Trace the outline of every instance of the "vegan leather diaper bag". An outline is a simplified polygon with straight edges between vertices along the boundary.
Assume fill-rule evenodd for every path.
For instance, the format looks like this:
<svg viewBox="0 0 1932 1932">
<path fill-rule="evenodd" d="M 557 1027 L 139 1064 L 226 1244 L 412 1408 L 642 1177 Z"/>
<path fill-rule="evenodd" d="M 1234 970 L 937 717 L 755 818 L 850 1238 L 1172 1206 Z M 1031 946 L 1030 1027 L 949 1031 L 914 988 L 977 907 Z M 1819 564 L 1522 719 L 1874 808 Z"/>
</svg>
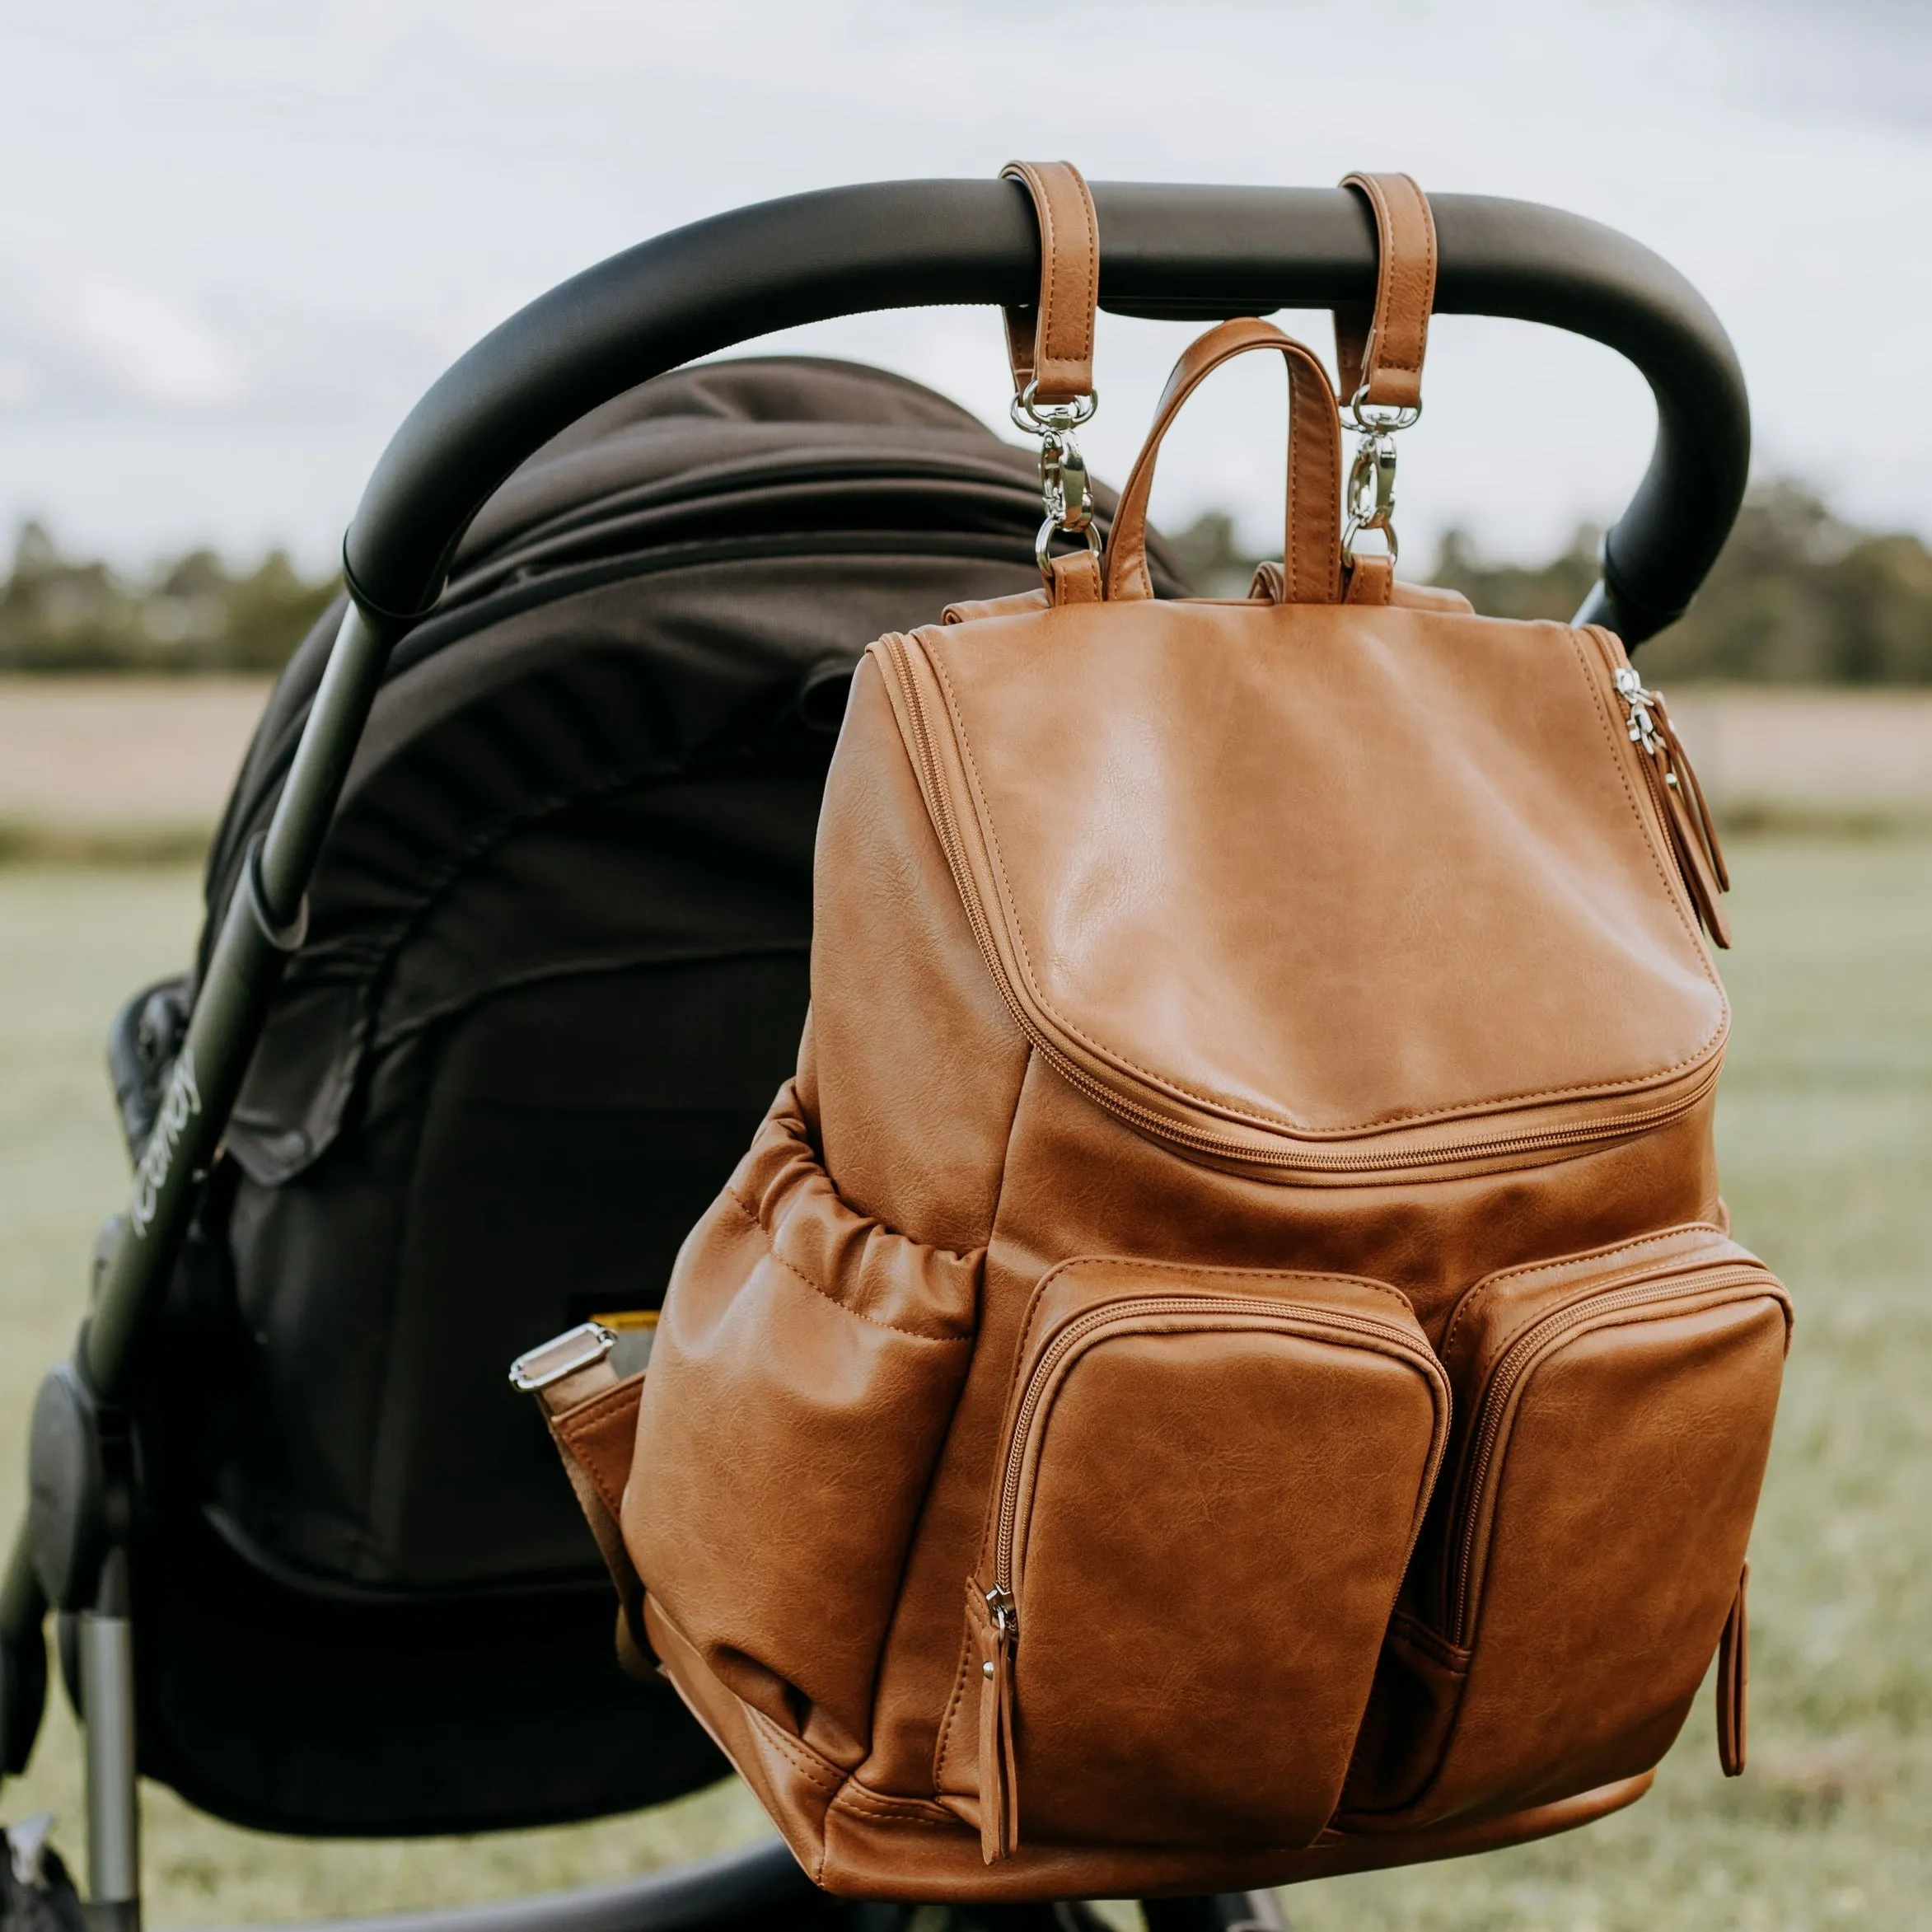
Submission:
<svg viewBox="0 0 1932 1932">
<path fill-rule="evenodd" d="M 1013 327 L 1021 414 L 1044 434 L 1043 587 L 872 644 L 854 680 L 818 830 L 811 1008 L 796 1074 L 678 1260 L 646 1374 L 621 1382 L 562 1341 L 531 1365 L 626 1598 L 626 1630 L 704 1720 L 821 1885 L 860 1897 L 1024 1898 L 1230 1890 L 1481 1849 L 1583 1823 L 1642 1794 L 1718 1651 L 1719 1752 L 1733 1771 L 1743 1757 L 1743 1574 L 1791 1322 L 1786 1291 L 1729 1233 L 1712 1153 L 1712 1111 L 1729 1013 L 1707 940 L 1724 943 L 1718 841 L 1665 710 L 1604 629 L 1477 617 L 1459 597 L 1400 585 L 1362 535 L 1387 522 L 1390 436 L 1417 408 L 1434 266 L 1429 204 L 1406 176 L 1350 177 L 1374 210 L 1382 252 L 1376 312 L 1339 322 L 1343 381 L 1364 434 L 1343 520 L 1342 420 L 1318 358 L 1263 320 L 1223 323 L 1181 358 L 1101 550 L 1071 431 L 1090 405 L 1097 231 L 1080 177 L 1060 165 L 1021 167 L 1044 239 L 1041 299 Z M 1256 350 L 1283 358 L 1293 397 L 1284 551 L 1245 601 L 1157 601 L 1144 561 L 1148 497 L 1163 433 L 1210 371 Z"/>
</svg>

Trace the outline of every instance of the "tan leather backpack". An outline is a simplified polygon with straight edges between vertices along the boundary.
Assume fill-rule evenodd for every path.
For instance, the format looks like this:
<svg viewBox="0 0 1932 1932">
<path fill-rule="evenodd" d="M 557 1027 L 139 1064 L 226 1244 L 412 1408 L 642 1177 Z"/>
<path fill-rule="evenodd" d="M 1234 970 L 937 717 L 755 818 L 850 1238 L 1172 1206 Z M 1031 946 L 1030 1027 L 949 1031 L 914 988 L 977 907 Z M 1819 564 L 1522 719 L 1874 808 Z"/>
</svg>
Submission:
<svg viewBox="0 0 1932 1932">
<path fill-rule="evenodd" d="M 873 643 L 856 677 L 819 829 L 812 1008 L 796 1076 L 676 1265 L 647 1379 L 612 1384 L 607 1365 L 553 1382 L 548 1405 L 628 1600 L 628 1628 L 716 1737 L 821 1885 L 859 1897 L 1022 1898 L 1233 1890 L 1498 1845 L 1587 1822 L 1642 1794 L 1720 1644 L 1719 1752 L 1743 1763 L 1744 1561 L 1790 1327 L 1785 1291 L 1726 1231 L 1710 1127 L 1729 1012 L 1700 924 L 1722 940 L 1717 841 L 1666 714 L 1604 630 L 1476 617 L 1459 598 L 1394 585 L 1386 559 L 1344 559 L 1339 412 L 1317 358 L 1265 322 L 1212 329 L 1176 368 L 1105 548 L 1047 559 L 1050 588 Z M 1285 358 L 1293 399 L 1284 559 L 1246 601 L 1155 601 L 1143 559 L 1148 495 L 1162 433 L 1209 371 L 1254 349 Z M 1024 169 L 1045 237 L 1042 299 L 1015 334 L 1017 385 L 1050 429 L 1089 392 L 1097 241 L 1083 184 L 1064 166 Z M 1382 238 L 1378 313 L 1339 327 L 1345 381 L 1367 413 L 1416 405 L 1434 264 L 1428 203 L 1405 176 L 1359 177 Z M 1060 437 L 1061 522 L 1078 527 L 1078 472 Z"/>
</svg>

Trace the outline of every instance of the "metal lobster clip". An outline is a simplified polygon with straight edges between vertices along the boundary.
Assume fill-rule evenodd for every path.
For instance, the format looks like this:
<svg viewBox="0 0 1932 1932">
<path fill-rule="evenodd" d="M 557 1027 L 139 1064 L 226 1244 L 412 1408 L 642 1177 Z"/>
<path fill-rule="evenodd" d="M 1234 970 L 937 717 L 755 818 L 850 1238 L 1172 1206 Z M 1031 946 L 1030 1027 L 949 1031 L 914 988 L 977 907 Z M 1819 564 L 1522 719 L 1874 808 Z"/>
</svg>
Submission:
<svg viewBox="0 0 1932 1932">
<path fill-rule="evenodd" d="M 1363 531 L 1374 530 L 1382 535 L 1392 564 L 1399 555 L 1399 545 L 1393 523 L 1396 465 L 1396 434 L 1420 419 L 1420 405 L 1396 409 L 1378 408 L 1364 401 L 1365 384 L 1350 400 L 1348 411 L 1360 436 L 1350 473 L 1345 494 L 1347 517 L 1341 547 L 1345 563 L 1354 564 L 1355 540 Z"/>
<path fill-rule="evenodd" d="M 1088 549 L 1097 558 L 1102 552 L 1101 536 L 1092 519 L 1092 500 L 1088 471 L 1074 431 L 1091 418 L 1098 405 L 1095 391 L 1063 404 L 1038 404 L 1036 381 L 1014 397 L 1009 411 L 1017 428 L 1040 437 L 1039 473 L 1044 517 L 1036 539 L 1036 558 L 1043 578 L 1050 584 L 1050 547 L 1055 533 L 1085 537 Z"/>
</svg>

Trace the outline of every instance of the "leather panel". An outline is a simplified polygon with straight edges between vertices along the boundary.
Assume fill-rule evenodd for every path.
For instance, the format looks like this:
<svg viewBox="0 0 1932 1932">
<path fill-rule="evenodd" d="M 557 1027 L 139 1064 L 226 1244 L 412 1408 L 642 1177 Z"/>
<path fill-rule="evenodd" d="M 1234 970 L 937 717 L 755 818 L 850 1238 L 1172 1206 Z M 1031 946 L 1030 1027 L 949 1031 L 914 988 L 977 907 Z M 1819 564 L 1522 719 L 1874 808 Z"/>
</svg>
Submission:
<svg viewBox="0 0 1932 1932">
<path fill-rule="evenodd" d="M 860 664 L 827 787 L 815 860 L 812 1040 L 815 1118 L 826 1165 L 847 1201 L 923 1241 L 957 1251 L 984 1245 L 992 1222 L 1007 1135 L 1029 1053 L 1027 1040 L 989 975 L 921 799 L 875 662 Z M 920 1042 L 916 1063 L 907 1061 L 907 1042 Z"/>
<path fill-rule="evenodd" d="M 1071 607 L 917 633 L 888 659 L 919 712 L 928 811 L 956 827 L 955 874 L 986 921 L 981 939 L 1030 1031 L 1078 1072 L 1187 1133 L 1215 1133 L 1261 1159 L 1303 1158 L 1293 1144 L 1388 1134 L 1387 1156 L 1478 1140 L 1474 1118 L 1539 1112 L 1550 1129 L 1627 1118 L 1713 1074 L 1729 1014 L 1710 957 L 1640 796 L 1629 746 L 1612 722 L 1607 663 L 1590 639 L 1556 625 L 1510 624 L 1393 608 L 1126 604 Z"/>
<path fill-rule="evenodd" d="M 622 1528 L 641 1579 L 723 1682 L 770 1720 L 849 1766 L 864 1755 L 876 1666 L 921 1495 L 970 1359 L 981 1256 L 929 1248 L 850 1210 L 826 1179 L 788 1087 L 727 1190 L 686 1243 L 671 1277 L 641 1400 Z"/>
</svg>

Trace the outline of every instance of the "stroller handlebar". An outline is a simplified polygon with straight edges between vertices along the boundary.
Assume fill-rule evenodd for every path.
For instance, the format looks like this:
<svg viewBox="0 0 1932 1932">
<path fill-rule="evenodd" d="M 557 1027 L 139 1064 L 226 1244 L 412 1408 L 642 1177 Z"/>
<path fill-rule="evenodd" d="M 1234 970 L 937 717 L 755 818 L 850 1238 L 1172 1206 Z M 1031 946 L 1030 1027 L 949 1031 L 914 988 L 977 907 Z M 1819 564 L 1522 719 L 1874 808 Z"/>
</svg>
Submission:
<svg viewBox="0 0 1932 1932">
<path fill-rule="evenodd" d="M 614 256 L 540 297 L 479 342 L 431 386 L 379 460 L 344 540 L 344 570 L 358 605 L 390 630 L 405 628 L 435 601 L 455 549 L 479 506 L 520 462 L 592 409 L 657 373 L 779 329 L 852 313 L 919 305 L 1025 303 L 1037 287 L 1038 236 L 1023 189 L 1004 180 L 934 180 L 859 185 L 773 200 L 691 224 Z M 1604 544 L 1603 580 L 1585 610 L 1635 645 L 1681 615 L 1728 536 L 1745 486 L 1751 432 L 1743 377 L 1723 326 L 1691 283 L 1650 250 L 1598 223 L 1537 204 L 1470 194 L 1432 195 L 1439 246 L 1436 310 L 1532 320 L 1586 336 L 1621 352 L 1645 375 L 1658 403 L 1658 434 L 1647 474 Z M 1102 240 L 1101 306 L 1116 312 L 1197 320 L 1369 301 L 1376 278 L 1373 229 L 1361 201 L 1346 190 L 1094 183 Z"/>
</svg>

